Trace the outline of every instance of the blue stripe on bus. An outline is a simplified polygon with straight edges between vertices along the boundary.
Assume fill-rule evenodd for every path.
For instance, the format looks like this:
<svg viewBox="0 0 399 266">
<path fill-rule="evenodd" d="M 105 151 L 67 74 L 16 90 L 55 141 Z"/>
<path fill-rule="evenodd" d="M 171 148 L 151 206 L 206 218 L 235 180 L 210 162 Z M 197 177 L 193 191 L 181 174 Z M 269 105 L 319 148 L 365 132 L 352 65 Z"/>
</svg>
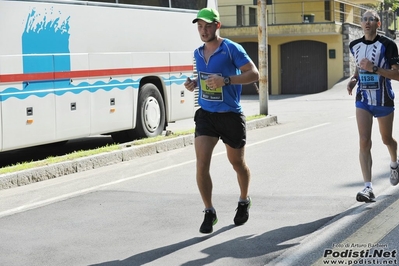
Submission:
<svg viewBox="0 0 399 266">
<path fill-rule="evenodd" d="M 82 82 L 77 85 L 71 85 L 67 80 L 68 86 L 62 87 L 55 87 L 53 81 L 30 82 L 25 89 L 21 90 L 14 87 L 8 88 L 0 93 L 0 101 L 4 101 L 10 98 L 25 99 L 31 96 L 36 96 L 42 98 L 49 94 L 54 94 L 60 96 L 68 92 L 79 94 L 85 91 L 92 93 L 102 89 L 102 90 L 107 91 L 117 88 L 120 90 L 124 90 L 131 87 L 138 90 L 139 86 L 140 80 L 127 79 L 123 81 L 119 81 L 114 79 L 107 83 L 102 81 L 98 81 L 92 84 L 86 82 Z M 184 75 L 179 77 L 172 76 L 168 79 L 162 79 L 167 87 L 173 84 L 182 85 L 186 80 L 188 76 Z"/>
</svg>

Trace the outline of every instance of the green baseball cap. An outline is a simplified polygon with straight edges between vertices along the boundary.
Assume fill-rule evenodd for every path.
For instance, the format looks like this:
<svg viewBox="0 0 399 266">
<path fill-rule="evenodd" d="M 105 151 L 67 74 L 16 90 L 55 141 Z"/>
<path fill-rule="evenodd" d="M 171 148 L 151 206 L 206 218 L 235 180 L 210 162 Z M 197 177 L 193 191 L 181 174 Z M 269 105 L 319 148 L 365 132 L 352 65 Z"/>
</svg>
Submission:
<svg viewBox="0 0 399 266">
<path fill-rule="evenodd" d="M 217 10 L 210 8 L 204 8 L 200 10 L 197 15 L 197 18 L 192 21 L 192 23 L 196 23 L 198 20 L 202 20 L 208 23 L 216 22 L 220 22 L 219 13 Z"/>
</svg>

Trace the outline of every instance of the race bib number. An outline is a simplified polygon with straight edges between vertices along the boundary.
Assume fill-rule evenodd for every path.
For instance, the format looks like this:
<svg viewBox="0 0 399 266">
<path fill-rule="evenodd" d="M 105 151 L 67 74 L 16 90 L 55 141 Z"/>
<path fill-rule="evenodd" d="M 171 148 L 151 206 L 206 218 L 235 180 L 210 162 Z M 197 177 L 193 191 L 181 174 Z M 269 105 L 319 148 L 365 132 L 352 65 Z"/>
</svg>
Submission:
<svg viewBox="0 0 399 266">
<path fill-rule="evenodd" d="M 202 99 L 210 101 L 223 101 L 223 92 L 222 87 L 220 87 L 213 89 L 208 87 L 206 83 L 206 81 L 208 78 L 208 76 L 214 74 L 212 73 L 206 73 L 202 72 L 199 74 L 199 78 L 202 91 Z M 220 74 L 216 74 L 221 76 L 223 76 Z"/>
<path fill-rule="evenodd" d="M 362 90 L 378 90 L 379 88 L 379 75 L 374 73 L 372 73 L 365 71 L 361 71 L 363 72 L 359 72 L 360 85 Z"/>
</svg>

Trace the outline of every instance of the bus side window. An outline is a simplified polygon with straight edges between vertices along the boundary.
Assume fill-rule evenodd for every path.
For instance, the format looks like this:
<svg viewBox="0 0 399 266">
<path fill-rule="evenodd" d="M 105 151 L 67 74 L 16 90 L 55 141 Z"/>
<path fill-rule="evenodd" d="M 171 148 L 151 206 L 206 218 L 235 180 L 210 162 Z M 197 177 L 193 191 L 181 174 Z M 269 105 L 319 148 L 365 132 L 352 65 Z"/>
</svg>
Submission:
<svg viewBox="0 0 399 266">
<path fill-rule="evenodd" d="M 203 8 L 207 7 L 207 0 L 171 0 L 172 8 L 179 8 L 186 9 L 199 10 Z"/>
<path fill-rule="evenodd" d="M 141 5 L 159 7 L 169 7 L 169 0 L 118 0 L 118 3 L 122 4 Z"/>
<path fill-rule="evenodd" d="M 88 1 L 94 2 L 109 3 L 116 3 L 116 0 L 90 0 Z"/>
<path fill-rule="evenodd" d="M 114 3 L 122 4 L 137 5 L 149 6 L 156 7 L 170 7 L 169 4 L 169 0 L 88 0 L 93 2 Z M 207 0 L 171 0 L 171 6 L 172 8 L 176 8 L 194 10 L 199 10 L 206 7 L 207 5 Z"/>
</svg>

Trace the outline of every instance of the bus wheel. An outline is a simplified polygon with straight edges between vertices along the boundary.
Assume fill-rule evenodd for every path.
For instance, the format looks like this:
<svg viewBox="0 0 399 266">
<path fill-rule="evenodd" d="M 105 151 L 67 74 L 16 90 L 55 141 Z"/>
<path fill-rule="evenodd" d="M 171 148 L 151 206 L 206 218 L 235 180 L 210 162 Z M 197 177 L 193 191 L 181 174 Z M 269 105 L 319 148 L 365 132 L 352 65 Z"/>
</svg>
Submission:
<svg viewBox="0 0 399 266">
<path fill-rule="evenodd" d="M 134 130 L 134 134 L 137 138 L 141 138 L 152 137 L 159 135 L 163 132 L 165 125 L 165 108 L 163 99 L 158 89 L 155 85 L 151 83 L 147 83 L 141 87 L 138 98 L 137 115 L 136 127 Z"/>
<path fill-rule="evenodd" d="M 123 143 L 132 141 L 137 139 L 156 136 L 162 134 L 165 124 L 165 111 L 164 102 L 162 97 L 159 91 L 155 85 L 149 83 L 142 86 L 140 90 L 138 98 L 137 115 L 136 128 L 134 129 L 126 130 L 118 132 L 111 133 L 113 140 L 117 143 Z"/>
</svg>

